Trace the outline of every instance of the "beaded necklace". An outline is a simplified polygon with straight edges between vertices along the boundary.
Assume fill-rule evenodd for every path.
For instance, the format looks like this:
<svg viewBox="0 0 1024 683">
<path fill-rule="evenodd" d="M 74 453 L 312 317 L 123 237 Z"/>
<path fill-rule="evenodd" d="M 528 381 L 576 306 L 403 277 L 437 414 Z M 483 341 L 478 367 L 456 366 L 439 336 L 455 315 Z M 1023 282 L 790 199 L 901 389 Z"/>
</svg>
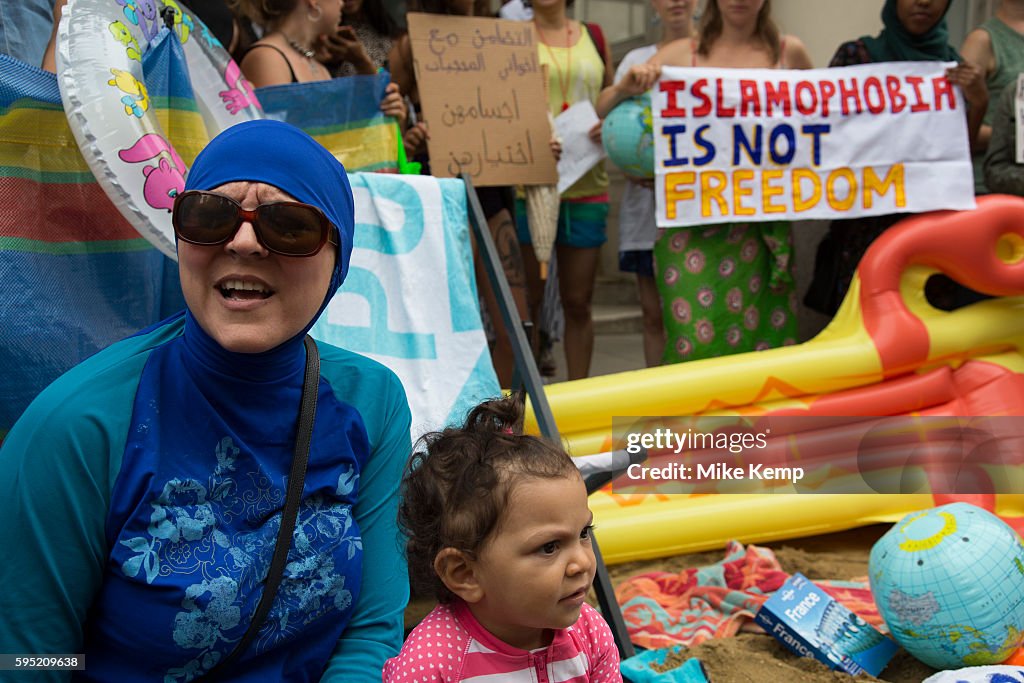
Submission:
<svg viewBox="0 0 1024 683">
<path fill-rule="evenodd" d="M 311 48 L 305 47 L 290 37 L 281 30 L 281 34 L 290 47 L 306 59 L 311 73 L 315 75 L 319 72 L 321 65 L 315 59 L 315 51 Z"/>
</svg>

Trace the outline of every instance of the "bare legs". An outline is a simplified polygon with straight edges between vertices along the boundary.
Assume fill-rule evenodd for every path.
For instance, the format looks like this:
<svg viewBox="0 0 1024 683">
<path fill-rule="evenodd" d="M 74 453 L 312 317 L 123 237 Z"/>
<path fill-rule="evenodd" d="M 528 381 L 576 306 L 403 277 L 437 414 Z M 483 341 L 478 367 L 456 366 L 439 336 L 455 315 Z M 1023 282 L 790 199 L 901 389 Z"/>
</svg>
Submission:
<svg viewBox="0 0 1024 683">
<path fill-rule="evenodd" d="M 555 250 L 558 261 L 558 275 L 559 291 L 565 316 L 564 346 L 568 380 L 583 379 L 588 376 L 593 349 L 594 333 L 592 314 L 592 301 L 600 248 L 580 248 L 558 245 Z M 535 324 L 539 323 L 544 284 L 539 275 L 539 265 L 531 245 L 523 245 L 523 257 L 527 278 L 529 307 Z"/>
<path fill-rule="evenodd" d="M 519 320 L 528 320 L 529 311 L 527 307 L 526 278 L 523 261 L 513 222 L 509 211 L 503 209 L 488 219 L 488 225 L 517 309 L 513 317 Z M 514 366 L 514 357 L 510 340 L 501 312 L 495 291 L 491 286 L 482 262 L 482 258 L 478 256 L 475 260 L 475 269 L 478 287 L 493 324 L 495 333 L 495 345 L 491 352 L 492 361 L 501 386 L 506 388 L 511 386 Z"/>
<path fill-rule="evenodd" d="M 641 306 L 643 331 L 643 348 L 646 367 L 654 367 L 661 364 L 665 341 L 665 334 L 662 319 L 661 305 L 654 277 L 637 274 L 637 289 Z"/>
</svg>

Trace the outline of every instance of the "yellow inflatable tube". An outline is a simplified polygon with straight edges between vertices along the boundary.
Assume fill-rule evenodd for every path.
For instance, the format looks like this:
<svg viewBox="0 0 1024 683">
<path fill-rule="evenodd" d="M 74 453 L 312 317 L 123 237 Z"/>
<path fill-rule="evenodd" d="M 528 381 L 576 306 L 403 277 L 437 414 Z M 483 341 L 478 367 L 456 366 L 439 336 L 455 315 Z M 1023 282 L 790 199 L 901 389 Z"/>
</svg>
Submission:
<svg viewBox="0 0 1024 683">
<path fill-rule="evenodd" d="M 957 415 L 1024 415 L 1024 291 L 1024 198 L 983 197 L 973 212 L 943 212 L 907 219 L 878 239 L 864 257 L 846 300 L 832 323 L 815 339 L 797 346 L 580 380 L 547 386 L 547 396 L 563 440 L 575 456 L 613 449 L 612 417 L 788 413 L 850 415 L 944 414 Z M 877 522 L 893 521 L 910 511 L 935 505 L 931 495 L 837 495 L 815 494 L 713 495 L 642 495 L 622 497 L 601 490 L 590 499 L 605 560 L 610 563 L 720 547 L 730 539 L 757 542 L 835 531 Z M 941 270 L 973 288 L 1001 297 L 948 313 L 930 307 L 923 294 L 926 277 Z M 975 501 L 1006 517 L 1024 516 L 1024 495 L 1006 494 Z M 527 430 L 537 430 L 532 416 L 527 416 Z"/>
</svg>

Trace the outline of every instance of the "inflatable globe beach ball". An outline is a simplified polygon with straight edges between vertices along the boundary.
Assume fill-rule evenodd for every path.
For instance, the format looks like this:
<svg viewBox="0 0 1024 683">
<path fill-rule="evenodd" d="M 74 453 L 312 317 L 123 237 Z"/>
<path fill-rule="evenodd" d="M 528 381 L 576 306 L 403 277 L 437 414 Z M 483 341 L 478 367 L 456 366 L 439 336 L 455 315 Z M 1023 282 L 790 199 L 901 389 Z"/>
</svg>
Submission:
<svg viewBox="0 0 1024 683">
<path fill-rule="evenodd" d="M 651 100 L 648 93 L 623 101 L 612 110 L 604 120 L 602 126 L 602 141 L 609 159 L 629 175 L 648 178 L 654 176 L 654 151 L 652 127 Z"/>
<path fill-rule="evenodd" d="M 895 639 L 916 658 L 938 670 L 1002 663 L 1024 642 L 1024 547 L 1015 531 L 995 515 L 967 503 L 955 503 L 905 516 L 873 546 L 869 559 L 870 585 L 879 611 Z"/>
</svg>

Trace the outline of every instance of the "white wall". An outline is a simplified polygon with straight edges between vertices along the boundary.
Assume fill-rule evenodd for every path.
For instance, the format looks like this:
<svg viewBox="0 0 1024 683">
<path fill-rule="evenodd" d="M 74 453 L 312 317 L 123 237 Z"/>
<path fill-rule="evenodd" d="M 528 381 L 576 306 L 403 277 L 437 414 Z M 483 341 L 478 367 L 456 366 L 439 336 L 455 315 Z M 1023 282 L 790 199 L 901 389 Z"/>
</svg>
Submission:
<svg viewBox="0 0 1024 683">
<path fill-rule="evenodd" d="M 784 32 L 798 36 L 808 47 L 815 67 L 825 67 L 839 45 L 864 35 L 876 35 L 882 28 L 880 15 L 884 0 L 773 0 L 773 14 Z M 620 43 L 621 49 L 615 50 L 617 58 L 630 47 L 650 42 L 656 38 L 658 31 L 651 23 L 650 3 L 645 0 L 575 0 L 575 17 L 600 22 L 611 44 Z M 992 14 L 997 0 L 955 0 L 947 16 L 951 43 L 958 48 L 968 31 Z"/>
</svg>

